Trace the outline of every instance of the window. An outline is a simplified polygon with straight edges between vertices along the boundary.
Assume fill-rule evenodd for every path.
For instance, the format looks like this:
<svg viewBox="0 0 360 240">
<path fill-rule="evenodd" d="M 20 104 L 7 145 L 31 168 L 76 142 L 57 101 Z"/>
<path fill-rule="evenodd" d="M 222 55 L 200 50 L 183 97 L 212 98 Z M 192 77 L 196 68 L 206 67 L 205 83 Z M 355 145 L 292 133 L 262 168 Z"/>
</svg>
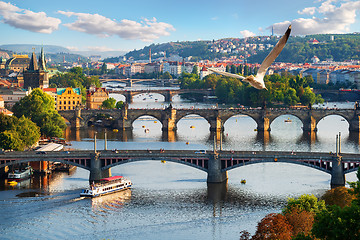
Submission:
<svg viewBox="0 0 360 240">
<path fill-rule="evenodd" d="M 61 104 L 61 101 L 59 101 L 59 104 Z"/>
</svg>

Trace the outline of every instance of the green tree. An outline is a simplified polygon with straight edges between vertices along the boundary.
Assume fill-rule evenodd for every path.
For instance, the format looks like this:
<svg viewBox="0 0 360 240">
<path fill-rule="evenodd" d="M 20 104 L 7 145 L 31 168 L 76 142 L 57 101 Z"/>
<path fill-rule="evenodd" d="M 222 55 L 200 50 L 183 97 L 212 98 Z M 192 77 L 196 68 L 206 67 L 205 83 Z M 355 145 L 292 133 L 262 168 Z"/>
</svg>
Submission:
<svg viewBox="0 0 360 240">
<path fill-rule="evenodd" d="M 101 68 L 101 73 L 102 75 L 106 74 L 108 70 L 107 71 L 107 67 L 106 63 L 103 63 L 102 67 Z"/>
<path fill-rule="evenodd" d="M 325 209 L 326 209 L 325 202 L 322 200 L 318 201 L 318 199 L 313 195 L 309 195 L 305 194 L 296 199 L 293 198 L 289 198 L 286 206 L 283 210 L 283 213 L 287 213 L 291 212 L 295 207 L 299 210 L 303 210 L 308 212 L 312 212 L 316 213 Z"/>
<path fill-rule="evenodd" d="M 111 97 L 103 101 L 102 106 L 101 104 L 101 108 L 108 109 L 113 109 L 115 108 L 116 100 L 113 98 Z"/>
<path fill-rule="evenodd" d="M 172 77 L 170 73 L 169 72 L 165 72 L 162 76 L 161 79 L 172 79 Z"/>
<path fill-rule="evenodd" d="M 120 101 L 116 102 L 115 108 L 118 109 L 122 109 L 124 105 L 124 102 L 123 101 Z"/>
<path fill-rule="evenodd" d="M 0 132 L 4 132 L 3 131 L 12 129 L 13 126 L 17 124 L 17 118 L 13 116 L 8 116 L 2 113 L 0 113 Z"/>
<path fill-rule="evenodd" d="M 321 239 L 334 240 L 343 239 L 352 240 L 356 240 L 360 239 L 360 206 L 356 204 L 352 204 L 350 207 L 346 207 L 342 208 L 336 205 L 329 206 L 327 209 L 322 211 L 315 216 L 315 221 L 313 225 L 312 232 L 314 236 Z"/>
<path fill-rule="evenodd" d="M 101 84 L 98 76 L 93 76 L 89 77 L 87 76 L 83 73 L 83 69 L 80 67 L 75 67 L 70 69 L 71 70 L 67 73 L 59 73 L 53 76 L 49 79 L 50 85 L 55 85 L 60 88 L 72 87 L 73 88 L 80 88 L 81 90 L 82 98 L 82 102 L 86 102 L 86 89 L 88 89 L 91 85 L 95 85 L 97 87 L 101 87 Z"/>
<path fill-rule="evenodd" d="M 21 139 L 19 135 L 19 133 L 14 130 L 5 130 L 5 131 L 0 133 L 0 145 L 2 149 L 8 150 L 23 151 L 25 146 Z"/>
<path fill-rule="evenodd" d="M 52 97 L 42 91 L 41 89 L 37 88 L 32 91 L 29 95 L 23 98 L 13 106 L 14 115 L 19 118 L 23 116 L 28 118 L 40 127 L 41 134 L 48 137 L 63 137 L 63 131 L 66 127 L 65 122 L 55 109 L 55 105 L 54 101 Z"/>
<path fill-rule="evenodd" d="M 25 147 L 30 147 L 37 143 L 41 136 L 40 129 L 36 124 L 29 119 L 23 116 L 19 118 L 17 123 L 14 127 L 15 131 L 18 133 L 20 138 L 22 142 Z"/>
<path fill-rule="evenodd" d="M 355 205 L 356 204 L 360 206 L 360 167 L 357 172 L 357 175 L 358 181 L 355 182 L 351 182 L 349 183 L 351 188 L 349 191 L 355 198 L 353 201 Z"/>
<path fill-rule="evenodd" d="M 198 75 L 199 70 L 198 72 L 198 66 L 195 64 L 192 70 L 192 74 L 194 74 Z"/>
</svg>

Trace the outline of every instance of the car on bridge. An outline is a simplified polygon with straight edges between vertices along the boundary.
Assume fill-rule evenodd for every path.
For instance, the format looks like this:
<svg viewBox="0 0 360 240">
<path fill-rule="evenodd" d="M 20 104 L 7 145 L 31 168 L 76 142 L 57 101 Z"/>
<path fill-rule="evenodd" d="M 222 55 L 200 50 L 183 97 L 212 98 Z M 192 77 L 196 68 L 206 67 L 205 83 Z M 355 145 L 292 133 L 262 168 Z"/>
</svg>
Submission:
<svg viewBox="0 0 360 240">
<path fill-rule="evenodd" d="M 195 151 L 196 154 L 206 154 L 206 150 L 198 150 L 200 151 Z"/>
</svg>

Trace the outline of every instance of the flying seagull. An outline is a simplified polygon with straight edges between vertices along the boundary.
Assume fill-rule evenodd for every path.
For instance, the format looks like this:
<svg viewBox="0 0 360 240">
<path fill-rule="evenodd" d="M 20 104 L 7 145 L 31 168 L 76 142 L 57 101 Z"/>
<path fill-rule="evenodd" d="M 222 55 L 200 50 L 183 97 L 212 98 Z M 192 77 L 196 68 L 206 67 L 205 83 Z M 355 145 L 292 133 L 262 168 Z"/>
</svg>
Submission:
<svg viewBox="0 0 360 240">
<path fill-rule="evenodd" d="M 225 76 L 237 78 L 243 81 L 247 82 L 252 86 L 257 89 L 267 89 L 265 86 L 264 81 L 263 79 L 269 67 L 277 57 L 280 53 L 284 47 L 289 37 L 291 30 L 291 25 L 290 25 L 285 33 L 281 38 L 276 45 L 262 63 L 255 77 L 252 75 L 245 77 L 236 74 L 232 74 L 227 72 L 223 72 L 210 68 L 207 69 L 211 71 Z"/>
</svg>

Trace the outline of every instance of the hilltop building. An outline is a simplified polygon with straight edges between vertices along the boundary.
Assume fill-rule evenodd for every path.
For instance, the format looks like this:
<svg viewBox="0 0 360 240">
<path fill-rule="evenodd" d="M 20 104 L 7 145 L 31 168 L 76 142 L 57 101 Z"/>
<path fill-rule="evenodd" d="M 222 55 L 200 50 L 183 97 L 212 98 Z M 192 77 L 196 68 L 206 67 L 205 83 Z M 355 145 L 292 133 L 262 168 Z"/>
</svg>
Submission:
<svg viewBox="0 0 360 240">
<path fill-rule="evenodd" d="M 36 56 L 34 52 L 33 52 L 28 68 L 23 73 L 24 82 L 23 87 L 27 89 L 27 88 L 31 87 L 32 88 L 42 88 L 40 89 L 47 88 L 49 85 L 49 76 L 48 72 L 46 68 L 46 63 L 44 53 L 42 48 L 38 61 L 36 61 Z"/>
</svg>

